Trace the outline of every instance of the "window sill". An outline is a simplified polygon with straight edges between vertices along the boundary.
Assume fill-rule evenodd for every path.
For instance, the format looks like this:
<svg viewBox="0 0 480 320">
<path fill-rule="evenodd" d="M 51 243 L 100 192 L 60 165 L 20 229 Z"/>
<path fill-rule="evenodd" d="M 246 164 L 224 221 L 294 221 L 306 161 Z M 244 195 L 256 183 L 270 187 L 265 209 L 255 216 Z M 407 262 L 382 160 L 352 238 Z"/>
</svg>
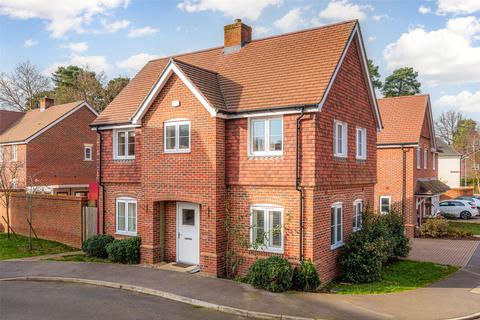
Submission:
<svg viewBox="0 0 480 320">
<path fill-rule="evenodd" d="M 356 160 L 362 161 L 366 161 L 368 159 L 365 157 L 356 157 Z"/>
<path fill-rule="evenodd" d="M 118 161 L 130 161 L 135 160 L 135 157 L 113 157 L 113 160 Z"/>
<path fill-rule="evenodd" d="M 93 159 L 84 159 L 84 161 L 88 161 L 89 162 L 93 161 Z"/>
<path fill-rule="evenodd" d="M 261 252 L 270 253 L 279 254 L 283 254 L 284 252 L 283 248 L 281 249 L 273 248 L 261 247 L 256 249 L 251 247 L 248 249 L 251 251 Z"/>
<path fill-rule="evenodd" d="M 273 155 L 257 155 L 249 154 L 248 157 L 249 160 L 270 160 L 281 159 L 283 158 L 283 154 Z"/>
<path fill-rule="evenodd" d="M 164 150 L 164 154 L 176 154 L 191 153 L 191 150 L 189 149 L 187 150 Z"/>
<path fill-rule="evenodd" d="M 331 250 L 334 250 L 339 248 L 343 246 L 344 244 L 343 242 L 339 242 L 339 243 L 332 245 L 331 246 Z"/>
<path fill-rule="evenodd" d="M 352 232 L 356 232 L 361 230 L 361 227 L 354 227 L 352 230 Z"/>
<path fill-rule="evenodd" d="M 130 232 L 118 231 L 118 229 L 115 233 L 115 235 L 130 236 L 137 236 L 137 233 L 135 232 Z"/>
<path fill-rule="evenodd" d="M 347 159 L 348 157 L 348 155 L 346 155 L 334 154 L 334 158 L 341 159 Z"/>
</svg>

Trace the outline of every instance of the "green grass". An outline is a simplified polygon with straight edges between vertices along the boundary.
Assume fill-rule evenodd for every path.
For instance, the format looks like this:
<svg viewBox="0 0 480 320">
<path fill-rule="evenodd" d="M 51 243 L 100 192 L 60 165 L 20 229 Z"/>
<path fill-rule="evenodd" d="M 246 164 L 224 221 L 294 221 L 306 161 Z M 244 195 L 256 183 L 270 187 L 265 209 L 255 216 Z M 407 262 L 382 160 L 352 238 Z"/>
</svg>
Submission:
<svg viewBox="0 0 480 320">
<path fill-rule="evenodd" d="M 48 259 L 48 260 L 57 261 L 78 262 L 86 262 L 105 263 L 111 263 L 111 261 L 107 259 L 104 259 L 95 257 L 91 257 L 87 256 L 84 254 L 77 254 L 79 255 L 74 255 L 66 256 L 55 258 Z"/>
<path fill-rule="evenodd" d="M 397 292 L 415 289 L 426 286 L 450 275 L 459 269 L 458 267 L 435 264 L 435 263 L 406 260 L 399 260 L 384 267 L 381 278 L 377 281 L 365 284 L 354 284 L 332 283 L 326 288 L 341 294 L 372 294 Z"/>
<path fill-rule="evenodd" d="M 40 239 L 39 240 L 33 239 L 32 244 L 33 249 L 30 252 L 28 244 L 28 238 L 20 235 L 15 236 L 11 234 L 9 240 L 6 233 L 0 233 L 0 260 L 13 259 L 35 256 L 75 251 L 79 249 L 77 249 L 57 242 Z"/>
<path fill-rule="evenodd" d="M 465 232 L 470 233 L 474 235 L 480 235 L 480 223 L 469 223 L 454 221 L 449 221 L 449 229 L 455 230 L 459 230 Z"/>
</svg>

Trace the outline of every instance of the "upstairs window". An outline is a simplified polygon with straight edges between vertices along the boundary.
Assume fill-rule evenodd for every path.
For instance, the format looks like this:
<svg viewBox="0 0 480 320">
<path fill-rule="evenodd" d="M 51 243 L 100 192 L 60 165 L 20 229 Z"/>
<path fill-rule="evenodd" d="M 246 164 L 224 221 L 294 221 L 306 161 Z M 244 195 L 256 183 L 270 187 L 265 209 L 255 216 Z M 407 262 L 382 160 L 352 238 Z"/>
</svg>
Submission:
<svg viewBox="0 0 480 320">
<path fill-rule="evenodd" d="M 416 156 L 417 164 L 417 169 L 421 169 L 421 148 L 419 147 L 417 147 L 417 152 Z"/>
<path fill-rule="evenodd" d="M 93 159 L 92 156 L 92 145 L 85 145 L 84 148 L 84 160 L 87 161 L 91 161 Z"/>
<path fill-rule="evenodd" d="M 391 208 L 391 197 L 389 196 L 381 196 L 380 199 L 380 213 L 382 214 L 386 214 L 390 212 Z"/>
<path fill-rule="evenodd" d="M 11 148 L 11 160 L 13 161 L 17 161 L 17 145 L 12 145 Z"/>
<path fill-rule="evenodd" d="M 357 128 L 356 131 L 356 158 L 358 159 L 365 160 L 366 158 L 366 151 L 367 132 L 366 128 Z"/>
<path fill-rule="evenodd" d="M 424 151 L 424 169 L 428 169 L 428 148 L 425 148 Z"/>
<path fill-rule="evenodd" d="M 335 120 L 334 123 L 334 156 L 337 157 L 341 157 L 346 158 L 348 153 L 347 147 L 348 145 L 348 128 L 347 123 Z"/>
<path fill-rule="evenodd" d="M 115 130 L 114 133 L 114 158 L 122 160 L 125 159 L 135 159 L 135 130 Z"/>
<path fill-rule="evenodd" d="M 164 153 L 185 153 L 190 152 L 190 121 L 183 120 L 181 121 L 171 121 L 165 122 L 164 127 Z"/>
<path fill-rule="evenodd" d="M 277 156 L 283 154 L 283 118 L 254 118 L 250 120 L 250 126 L 249 131 L 250 137 L 249 142 L 250 140 L 249 154 L 255 156 Z"/>
</svg>

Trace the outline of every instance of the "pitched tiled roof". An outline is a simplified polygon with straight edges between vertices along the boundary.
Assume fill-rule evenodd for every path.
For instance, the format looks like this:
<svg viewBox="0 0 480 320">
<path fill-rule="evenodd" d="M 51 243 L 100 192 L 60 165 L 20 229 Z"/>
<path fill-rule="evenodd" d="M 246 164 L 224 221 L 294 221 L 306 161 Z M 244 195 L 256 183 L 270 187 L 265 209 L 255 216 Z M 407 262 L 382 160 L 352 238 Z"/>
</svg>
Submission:
<svg viewBox="0 0 480 320">
<path fill-rule="evenodd" d="M 6 110 L 0 110 L 0 134 L 6 130 L 9 127 L 16 121 L 24 115 L 24 113 L 23 112 L 19 112 Z"/>
<path fill-rule="evenodd" d="M 358 21 L 345 22 L 252 41 L 235 53 L 224 54 L 222 47 L 174 56 L 174 61 L 198 88 L 214 108 L 231 112 L 256 110 L 277 107 L 311 104 L 318 104 L 322 99 L 351 35 Z M 94 122 L 92 125 L 128 123 L 153 87 L 171 58 L 165 58 L 149 61 Z"/>
<path fill-rule="evenodd" d="M 450 157 L 452 156 L 457 157 L 461 157 L 461 154 L 454 150 L 451 146 L 446 143 L 441 139 L 437 138 L 436 141 L 437 146 L 437 150 L 439 153 L 439 157 Z"/>
<path fill-rule="evenodd" d="M 77 101 L 75 102 L 52 106 L 43 111 L 36 109 L 26 112 L 23 116 L 8 128 L 9 129 L 0 135 L 0 143 L 20 142 L 26 140 L 51 124 L 84 102 L 85 101 Z"/>
<path fill-rule="evenodd" d="M 407 96 L 388 98 L 378 99 L 380 113 L 384 127 L 382 131 L 377 136 L 377 144 L 390 144 L 417 143 L 420 139 L 421 132 L 427 109 L 429 99 L 429 95 L 417 95 L 413 96 Z"/>
</svg>

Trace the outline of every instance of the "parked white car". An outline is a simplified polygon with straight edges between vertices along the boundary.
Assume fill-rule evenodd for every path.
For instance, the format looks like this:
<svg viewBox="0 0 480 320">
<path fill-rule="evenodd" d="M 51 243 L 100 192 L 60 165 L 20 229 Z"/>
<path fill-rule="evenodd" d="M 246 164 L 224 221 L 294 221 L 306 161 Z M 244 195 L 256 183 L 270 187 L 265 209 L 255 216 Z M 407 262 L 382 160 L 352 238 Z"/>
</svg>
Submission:
<svg viewBox="0 0 480 320">
<path fill-rule="evenodd" d="M 444 213 L 455 216 L 455 217 L 463 219 L 470 219 L 471 217 L 479 215 L 479 212 L 475 203 L 469 201 L 463 200 L 459 200 L 455 199 L 453 200 L 449 200 L 441 201 L 439 204 L 440 213 Z"/>
<path fill-rule="evenodd" d="M 462 196 L 460 197 L 455 198 L 455 200 L 463 200 L 475 203 L 475 205 L 476 205 L 480 215 L 480 198 L 475 197 L 463 196 Z"/>
</svg>

